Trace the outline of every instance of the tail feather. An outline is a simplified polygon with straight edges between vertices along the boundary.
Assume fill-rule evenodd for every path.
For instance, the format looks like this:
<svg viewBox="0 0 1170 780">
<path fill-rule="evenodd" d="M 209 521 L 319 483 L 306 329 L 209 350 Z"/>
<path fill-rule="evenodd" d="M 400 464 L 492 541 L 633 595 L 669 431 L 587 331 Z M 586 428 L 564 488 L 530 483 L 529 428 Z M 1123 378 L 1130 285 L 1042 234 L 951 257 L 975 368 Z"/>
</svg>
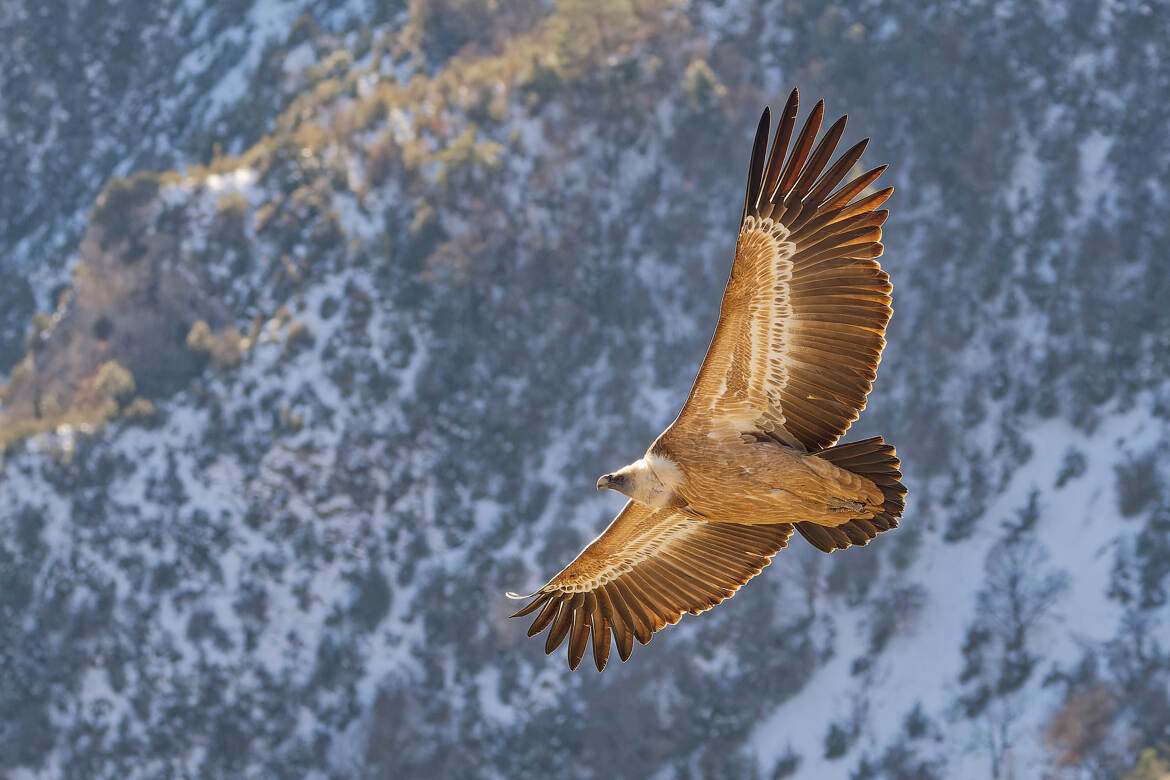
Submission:
<svg viewBox="0 0 1170 780">
<path fill-rule="evenodd" d="M 884 499 L 881 511 L 871 518 L 856 518 L 835 527 L 828 527 L 809 522 L 795 523 L 796 530 L 817 548 L 827 553 L 854 545 L 865 545 L 879 533 L 896 527 L 904 509 L 907 490 L 901 482 L 900 464 L 893 446 L 885 443 L 880 436 L 831 447 L 814 454 L 827 460 L 842 468 L 867 478 L 874 482 L 883 494 Z"/>
</svg>

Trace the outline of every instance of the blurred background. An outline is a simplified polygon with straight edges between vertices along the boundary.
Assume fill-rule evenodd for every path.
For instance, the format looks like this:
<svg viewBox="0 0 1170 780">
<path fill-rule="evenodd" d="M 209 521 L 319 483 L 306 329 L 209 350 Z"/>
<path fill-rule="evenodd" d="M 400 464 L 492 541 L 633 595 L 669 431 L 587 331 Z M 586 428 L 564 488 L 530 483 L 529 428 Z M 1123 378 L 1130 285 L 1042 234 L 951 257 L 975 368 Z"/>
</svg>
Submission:
<svg viewBox="0 0 1170 780">
<path fill-rule="evenodd" d="M 1170 263 L 1169 6 L 1129 0 L 1055 2 L 548 0 L 0 0 L 0 774 L 13 777 L 281 777 L 1162 778 L 1170 775 L 1170 466 Z M 607 523 L 623 499 L 594 492 L 596 477 L 637 457 L 680 407 L 713 330 L 738 224 L 752 133 L 763 104 L 777 106 L 796 85 L 806 111 L 824 96 L 829 119 L 849 113 L 845 144 L 872 135 L 864 165 L 892 164 L 881 183 L 895 185 L 882 260 L 896 286 L 889 344 L 869 407 L 849 437 L 880 433 L 898 446 L 911 494 L 902 527 L 866 547 L 826 556 L 798 540 L 729 603 L 664 632 L 601 675 L 545 657 L 502 593 L 538 588 Z"/>
</svg>

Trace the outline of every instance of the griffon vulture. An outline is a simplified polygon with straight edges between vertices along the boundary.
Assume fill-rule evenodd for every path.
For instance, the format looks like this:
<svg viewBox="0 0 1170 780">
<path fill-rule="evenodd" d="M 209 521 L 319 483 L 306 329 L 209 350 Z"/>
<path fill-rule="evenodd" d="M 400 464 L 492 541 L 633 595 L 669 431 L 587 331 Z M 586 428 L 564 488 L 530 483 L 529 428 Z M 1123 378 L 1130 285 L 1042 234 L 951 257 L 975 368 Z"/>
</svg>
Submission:
<svg viewBox="0 0 1170 780">
<path fill-rule="evenodd" d="M 765 567 L 795 531 L 824 553 L 862 544 L 898 524 L 906 496 L 894 447 L 877 437 L 846 444 L 835 444 L 864 407 L 881 357 L 891 304 L 889 278 L 875 259 L 882 254 L 881 227 L 889 212 L 878 209 L 893 189 L 864 194 L 887 166 L 876 167 L 838 187 L 860 158 L 868 138 L 829 163 L 847 121 L 842 116 L 816 141 L 825 108 L 819 101 L 790 146 L 797 117 L 798 93 L 792 90 L 768 152 L 770 112 L 765 108 L 756 132 L 739 235 L 715 333 L 691 391 L 677 418 L 637 461 L 599 479 L 596 486 L 620 492 L 631 498 L 606 530 L 545 586 L 526 598 L 532 598 L 513 618 L 539 611 L 528 632 L 530 637 L 548 629 L 545 651 L 550 654 L 568 637 L 568 663 L 577 668 L 591 639 L 597 670 L 606 666 L 613 636 L 621 660 L 629 658 L 635 638 L 641 643 L 685 613 L 698 614 L 721 602 Z"/>
</svg>

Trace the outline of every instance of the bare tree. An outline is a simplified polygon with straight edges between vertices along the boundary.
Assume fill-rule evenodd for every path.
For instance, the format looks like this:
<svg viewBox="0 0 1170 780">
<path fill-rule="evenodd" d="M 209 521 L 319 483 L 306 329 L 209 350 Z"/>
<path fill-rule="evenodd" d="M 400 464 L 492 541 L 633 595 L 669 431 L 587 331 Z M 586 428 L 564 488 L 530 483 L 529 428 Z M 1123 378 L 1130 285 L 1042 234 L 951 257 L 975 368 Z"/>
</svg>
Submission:
<svg viewBox="0 0 1170 780">
<path fill-rule="evenodd" d="M 984 585 L 977 596 L 977 616 L 969 631 L 963 651 L 967 661 L 961 679 L 968 691 L 959 699 L 967 715 L 976 722 L 979 747 L 988 751 L 992 764 L 992 776 L 997 779 L 1014 776 L 1012 754 L 1016 725 L 1024 712 L 1023 688 L 1030 676 L 1037 658 L 1032 651 L 1035 629 L 1067 587 L 1067 577 L 1063 572 L 1048 570 L 1048 552 L 1032 535 L 1013 532 L 991 549 L 986 559 Z"/>
</svg>

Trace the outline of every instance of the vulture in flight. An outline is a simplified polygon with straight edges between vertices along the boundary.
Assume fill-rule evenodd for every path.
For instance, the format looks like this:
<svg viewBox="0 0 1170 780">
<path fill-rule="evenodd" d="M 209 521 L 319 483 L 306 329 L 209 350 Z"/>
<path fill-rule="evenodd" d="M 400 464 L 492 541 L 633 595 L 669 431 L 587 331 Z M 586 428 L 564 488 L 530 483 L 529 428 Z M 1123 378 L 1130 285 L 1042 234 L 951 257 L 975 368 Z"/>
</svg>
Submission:
<svg viewBox="0 0 1170 780">
<path fill-rule="evenodd" d="M 599 479 L 596 487 L 616 490 L 630 499 L 607 529 L 546 585 L 526 598 L 532 599 L 512 617 L 535 614 L 528 636 L 548 630 L 545 652 L 550 654 L 568 638 L 568 666 L 576 670 L 591 640 L 596 668 L 604 669 L 613 643 L 623 661 L 631 655 L 634 639 L 645 645 L 655 632 L 689 612 L 696 615 L 723 601 L 764 568 L 795 531 L 824 553 L 861 544 L 898 525 L 906 493 L 894 447 L 877 437 L 844 444 L 836 443 L 865 406 L 884 346 L 884 332 L 891 313 L 891 284 L 875 258 L 882 254 L 881 227 L 889 212 L 878 208 L 893 190 L 866 191 L 887 166 L 876 167 L 841 184 L 861 157 L 867 138 L 829 164 L 847 121 L 843 115 L 817 140 L 825 108 L 820 100 L 797 133 L 798 92 L 793 90 L 784 108 L 769 151 L 770 112 L 764 109 L 755 137 L 739 234 L 716 329 L 689 396 L 676 419 L 637 461 Z"/>
</svg>

